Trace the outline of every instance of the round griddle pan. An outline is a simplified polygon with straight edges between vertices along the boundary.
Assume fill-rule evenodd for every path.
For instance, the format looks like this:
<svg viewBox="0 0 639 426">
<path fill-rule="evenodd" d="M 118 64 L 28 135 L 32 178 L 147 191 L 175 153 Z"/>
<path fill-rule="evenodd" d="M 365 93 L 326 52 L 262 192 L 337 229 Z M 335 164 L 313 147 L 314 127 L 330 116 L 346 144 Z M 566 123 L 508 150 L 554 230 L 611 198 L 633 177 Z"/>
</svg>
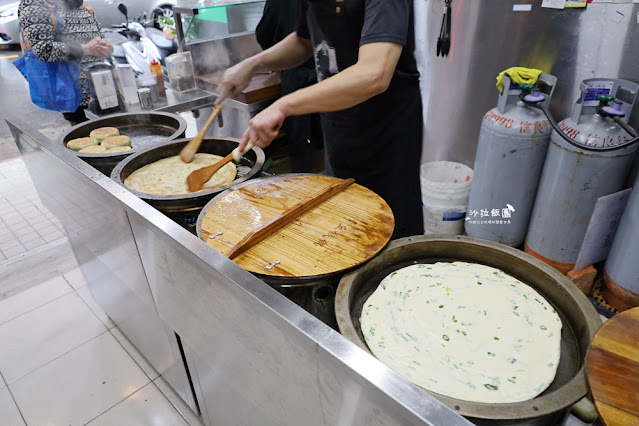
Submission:
<svg viewBox="0 0 639 426">
<path fill-rule="evenodd" d="M 60 143 L 66 147 L 66 143 L 73 139 L 89 136 L 90 132 L 100 127 L 117 127 L 121 135 L 130 136 L 132 151 L 108 154 L 87 154 L 69 150 L 109 177 L 115 165 L 127 157 L 137 152 L 161 143 L 184 137 L 187 125 L 183 118 L 175 114 L 160 112 L 147 112 L 145 113 L 127 113 L 111 115 L 104 118 L 89 121 L 76 125 L 60 138 Z"/>
<path fill-rule="evenodd" d="M 197 209 L 197 213 L 216 195 L 233 186 L 259 175 L 265 160 L 264 152 L 258 147 L 254 147 L 244 155 L 237 166 L 237 175 L 234 181 L 222 186 L 183 195 L 158 195 L 143 193 L 126 188 L 137 196 L 164 213 L 169 214 L 180 211 Z M 155 145 L 142 151 L 137 152 L 118 164 L 111 173 L 112 180 L 126 187 L 124 183 L 127 177 L 135 171 L 147 165 L 168 157 L 177 156 L 190 139 L 181 139 Z M 224 157 L 239 145 L 240 139 L 217 137 L 219 138 L 205 138 L 198 152 L 218 155 Z"/>
<path fill-rule="evenodd" d="M 484 240 L 459 236 L 415 236 L 394 241 L 376 257 L 359 269 L 344 276 L 340 282 L 336 296 L 335 309 L 340 332 L 351 341 L 370 353 L 362 334 L 359 321 L 364 303 L 385 277 L 394 271 L 413 264 L 461 261 L 481 264 L 497 268 L 531 286 L 549 301 L 557 311 L 562 321 L 561 356 L 556 376 L 549 388 L 536 398 L 518 403 L 493 404 L 469 402 L 432 393 L 435 397 L 460 414 L 479 424 L 553 424 L 576 402 L 585 396 L 587 392 L 584 371 L 585 354 L 595 332 L 602 323 L 598 315 L 583 293 L 563 275 L 548 265 L 531 256 L 510 247 Z"/>
</svg>

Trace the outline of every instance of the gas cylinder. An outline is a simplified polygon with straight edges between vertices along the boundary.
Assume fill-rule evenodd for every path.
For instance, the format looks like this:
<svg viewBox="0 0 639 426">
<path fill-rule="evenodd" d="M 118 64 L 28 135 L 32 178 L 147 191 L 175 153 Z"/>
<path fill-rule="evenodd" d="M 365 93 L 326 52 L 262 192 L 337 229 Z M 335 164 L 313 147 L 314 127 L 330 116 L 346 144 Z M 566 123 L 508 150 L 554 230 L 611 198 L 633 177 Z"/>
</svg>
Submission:
<svg viewBox="0 0 639 426">
<path fill-rule="evenodd" d="M 520 100 L 522 90 L 517 84 L 511 84 L 509 76 L 504 75 L 504 89 L 499 97 L 497 107 L 486 113 L 482 121 L 476 157 L 474 165 L 474 172 L 465 227 L 466 233 L 470 236 L 490 240 L 515 247 L 521 246 L 524 242 L 552 130 L 552 126 L 542 111 L 526 104 Z M 531 93 L 526 96 L 526 102 L 540 102 L 548 105 L 556 83 L 556 77 L 546 74 L 541 74 L 535 87 L 524 87 Z"/>
<path fill-rule="evenodd" d="M 639 305 L 639 264 L 637 260 L 639 251 L 639 176 L 635 182 L 612 245 L 604 269 L 604 283 L 603 296 L 610 305 L 616 309 L 622 311 Z"/>
<path fill-rule="evenodd" d="M 582 94 L 573 108 L 571 117 L 560 122 L 559 126 L 565 134 L 575 140 L 576 146 L 563 139 L 555 130 L 552 134 L 526 239 L 525 251 L 551 265 L 564 274 L 573 269 L 583 242 L 597 199 L 621 190 L 631 165 L 637 146 L 633 144 L 612 150 L 600 151 L 591 148 L 604 147 L 612 148 L 633 138 L 608 115 L 617 115 L 626 123 L 634 103 L 639 85 L 628 81 L 615 79 L 587 79 L 582 82 L 580 87 Z M 599 98 L 606 102 L 614 98 L 615 106 L 602 108 Z"/>
</svg>

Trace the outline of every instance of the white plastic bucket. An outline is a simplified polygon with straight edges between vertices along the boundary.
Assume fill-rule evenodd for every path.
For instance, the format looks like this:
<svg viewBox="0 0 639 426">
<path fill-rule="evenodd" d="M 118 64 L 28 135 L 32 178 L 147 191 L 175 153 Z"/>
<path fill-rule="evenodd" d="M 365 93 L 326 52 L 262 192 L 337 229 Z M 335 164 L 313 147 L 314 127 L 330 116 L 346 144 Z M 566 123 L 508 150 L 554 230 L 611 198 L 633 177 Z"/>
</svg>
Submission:
<svg viewBox="0 0 639 426">
<path fill-rule="evenodd" d="M 445 161 L 439 161 L 422 164 L 420 171 L 424 225 L 424 234 L 442 234 L 459 235 L 463 232 L 466 213 L 472 180 L 473 170 L 469 167 L 463 164 Z"/>
</svg>

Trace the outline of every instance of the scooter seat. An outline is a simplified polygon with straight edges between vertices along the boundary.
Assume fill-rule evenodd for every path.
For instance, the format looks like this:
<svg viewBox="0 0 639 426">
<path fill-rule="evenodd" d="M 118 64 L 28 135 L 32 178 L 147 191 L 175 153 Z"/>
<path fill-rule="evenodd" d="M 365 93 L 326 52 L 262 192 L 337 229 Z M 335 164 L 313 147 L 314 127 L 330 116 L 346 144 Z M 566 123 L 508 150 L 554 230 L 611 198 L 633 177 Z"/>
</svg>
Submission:
<svg viewBox="0 0 639 426">
<path fill-rule="evenodd" d="M 172 49 L 174 41 L 166 39 L 163 32 L 155 28 L 146 28 L 147 35 L 155 45 L 162 49 Z"/>
</svg>

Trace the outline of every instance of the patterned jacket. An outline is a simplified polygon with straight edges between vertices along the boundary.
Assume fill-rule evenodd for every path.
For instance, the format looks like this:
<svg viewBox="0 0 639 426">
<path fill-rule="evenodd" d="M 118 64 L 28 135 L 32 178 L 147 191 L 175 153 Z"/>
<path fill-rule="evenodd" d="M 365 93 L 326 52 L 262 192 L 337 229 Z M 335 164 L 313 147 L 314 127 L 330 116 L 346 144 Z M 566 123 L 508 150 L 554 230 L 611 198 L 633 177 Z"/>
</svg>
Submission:
<svg viewBox="0 0 639 426">
<path fill-rule="evenodd" d="M 49 3 L 55 6 L 60 22 L 55 23 L 62 31 L 62 36 L 58 36 L 54 27 L 51 12 L 43 0 L 21 0 L 18 11 L 18 16 L 26 38 L 29 43 L 34 54 L 40 59 L 48 62 L 67 61 L 72 60 L 81 61 L 84 70 L 90 62 L 102 61 L 97 57 L 84 55 L 81 45 L 96 37 L 102 37 L 100 25 L 82 3 L 71 0 L 48 0 Z M 88 102 L 88 92 L 86 84 L 86 77 L 83 71 L 79 80 L 84 95 L 82 106 L 86 106 Z"/>
</svg>

